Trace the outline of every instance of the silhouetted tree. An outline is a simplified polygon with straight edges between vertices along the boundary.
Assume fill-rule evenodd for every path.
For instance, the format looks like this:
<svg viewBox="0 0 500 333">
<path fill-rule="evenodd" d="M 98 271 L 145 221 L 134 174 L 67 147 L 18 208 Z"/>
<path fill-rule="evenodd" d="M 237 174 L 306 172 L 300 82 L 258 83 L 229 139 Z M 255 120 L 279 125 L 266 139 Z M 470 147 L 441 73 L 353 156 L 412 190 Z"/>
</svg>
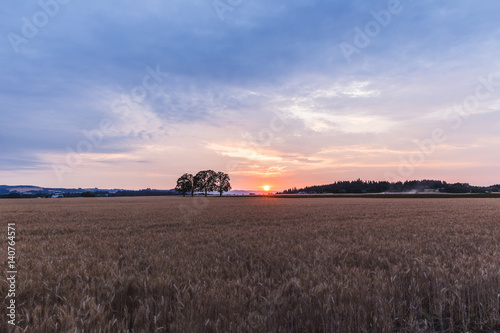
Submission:
<svg viewBox="0 0 500 333">
<path fill-rule="evenodd" d="M 446 182 L 434 180 L 416 180 L 406 181 L 403 183 L 400 181 L 393 183 L 385 181 L 363 181 L 360 179 L 353 181 L 338 181 L 331 184 L 311 186 L 306 187 L 298 190 L 294 188 L 284 191 L 284 193 L 293 193 L 304 192 L 309 193 L 313 192 L 320 193 L 379 193 L 387 191 L 403 192 L 412 191 L 422 191 L 426 189 L 441 189 L 448 186 Z"/>
<path fill-rule="evenodd" d="M 192 195 L 193 197 L 195 188 L 194 183 L 193 175 L 191 174 L 185 173 L 177 180 L 177 184 L 175 188 L 176 191 L 181 192 L 184 197 L 187 192 L 191 192 L 191 197 Z"/>
<path fill-rule="evenodd" d="M 220 194 L 221 197 L 223 193 L 228 191 L 231 190 L 230 179 L 229 175 L 223 172 L 217 172 L 215 175 L 215 187 L 216 189 Z"/>
<path fill-rule="evenodd" d="M 216 173 L 212 170 L 204 170 L 206 171 L 201 171 L 196 174 L 194 178 L 194 185 L 195 189 L 204 192 L 205 196 L 207 196 L 208 191 L 212 191 L 216 190 L 215 183 L 215 177 Z"/>
<path fill-rule="evenodd" d="M 440 192 L 451 193 L 470 193 L 471 191 L 470 185 L 467 183 L 455 183 L 453 184 L 448 184 L 440 190 Z"/>
</svg>

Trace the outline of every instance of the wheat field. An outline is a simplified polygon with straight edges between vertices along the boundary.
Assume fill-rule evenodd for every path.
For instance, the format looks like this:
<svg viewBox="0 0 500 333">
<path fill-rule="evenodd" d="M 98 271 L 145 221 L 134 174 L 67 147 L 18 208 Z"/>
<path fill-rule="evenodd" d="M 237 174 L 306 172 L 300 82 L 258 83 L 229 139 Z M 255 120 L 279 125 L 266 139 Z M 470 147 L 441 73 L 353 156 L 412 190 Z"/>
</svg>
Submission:
<svg viewBox="0 0 500 333">
<path fill-rule="evenodd" d="M 3 234 L 1 247 L 3 267 L 7 264 L 6 243 L 7 223 L 16 222 L 18 274 L 16 295 L 18 327 L 7 324 L 5 301 L 0 306 L 2 332 L 467 332 L 491 332 L 500 329 L 500 199 L 406 199 L 344 198 L 210 197 L 206 198 L 157 197 L 153 198 L 94 198 L 19 200 L 1 200 L 0 207 Z M 1 295 L 7 295 L 7 280 L 2 273 Z"/>
</svg>

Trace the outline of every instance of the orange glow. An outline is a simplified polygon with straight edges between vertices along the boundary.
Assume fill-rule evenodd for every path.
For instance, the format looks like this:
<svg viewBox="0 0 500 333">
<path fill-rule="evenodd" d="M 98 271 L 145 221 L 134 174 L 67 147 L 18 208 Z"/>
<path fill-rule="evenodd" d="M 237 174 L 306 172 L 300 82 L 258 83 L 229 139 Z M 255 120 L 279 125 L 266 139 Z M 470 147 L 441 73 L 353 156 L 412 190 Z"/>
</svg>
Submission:
<svg viewBox="0 0 500 333">
<path fill-rule="evenodd" d="M 269 191 L 270 190 L 270 186 L 267 185 L 263 186 L 263 187 L 265 191 Z"/>
</svg>

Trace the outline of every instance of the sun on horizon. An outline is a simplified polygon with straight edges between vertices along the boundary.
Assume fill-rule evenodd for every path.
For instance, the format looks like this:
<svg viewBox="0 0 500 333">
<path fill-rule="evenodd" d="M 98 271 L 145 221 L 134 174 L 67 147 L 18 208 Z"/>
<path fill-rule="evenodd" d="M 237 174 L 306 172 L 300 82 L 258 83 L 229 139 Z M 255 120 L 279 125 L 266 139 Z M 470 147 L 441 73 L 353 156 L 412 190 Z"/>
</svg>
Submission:
<svg viewBox="0 0 500 333">
<path fill-rule="evenodd" d="M 268 185 L 264 185 L 263 187 L 264 191 L 269 191 L 271 187 Z"/>
</svg>

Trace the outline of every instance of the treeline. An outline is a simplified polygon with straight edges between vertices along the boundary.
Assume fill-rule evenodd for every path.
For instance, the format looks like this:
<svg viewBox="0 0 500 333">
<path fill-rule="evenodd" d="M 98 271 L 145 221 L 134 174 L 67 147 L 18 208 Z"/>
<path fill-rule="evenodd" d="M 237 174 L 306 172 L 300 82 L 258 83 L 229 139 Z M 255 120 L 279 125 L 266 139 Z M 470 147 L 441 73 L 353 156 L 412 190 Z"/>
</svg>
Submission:
<svg viewBox="0 0 500 333">
<path fill-rule="evenodd" d="M 311 193 L 371 193 L 394 192 L 412 192 L 410 191 L 422 192 L 426 190 L 433 190 L 445 193 L 480 193 L 499 192 L 500 185 L 494 185 L 486 187 L 472 186 L 467 183 L 454 183 L 450 184 L 444 181 L 434 180 L 414 180 L 402 182 L 372 181 L 365 181 L 358 179 L 354 181 L 338 181 L 331 184 L 311 186 L 298 189 L 296 187 L 288 189 L 282 192 L 284 194 Z"/>
<path fill-rule="evenodd" d="M 203 192 L 206 197 L 208 192 L 217 191 L 221 197 L 224 192 L 231 190 L 230 179 L 229 175 L 223 172 L 216 172 L 212 170 L 205 170 L 203 171 L 199 171 L 194 177 L 192 174 L 186 173 L 179 177 L 175 189 L 184 196 L 189 192 L 193 197 L 195 192 Z"/>
<path fill-rule="evenodd" d="M 13 192 L 6 194 L 0 195 L 0 199 L 30 198 L 51 198 L 55 195 L 56 196 L 67 198 L 84 197 L 124 197 L 147 196 L 165 196 L 178 195 L 177 191 L 169 190 L 157 190 L 147 188 L 149 189 L 135 190 L 120 190 L 115 192 L 103 191 L 99 190 L 93 191 L 71 192 L 65 193 L 58 193 L 58 194 L 42 192 L 38 193 L 25 193 Z"/>
<path fill-rule="evenodd" d="M 174 191 L 170 190 L 158 190 L 147 188 L 149 189 L 137 190 L 121 190 L 109 195 L 109 196 L 118 197 L 144 196 L 163 196 L 176 195 L 178 194 Z"/>
</svg>

